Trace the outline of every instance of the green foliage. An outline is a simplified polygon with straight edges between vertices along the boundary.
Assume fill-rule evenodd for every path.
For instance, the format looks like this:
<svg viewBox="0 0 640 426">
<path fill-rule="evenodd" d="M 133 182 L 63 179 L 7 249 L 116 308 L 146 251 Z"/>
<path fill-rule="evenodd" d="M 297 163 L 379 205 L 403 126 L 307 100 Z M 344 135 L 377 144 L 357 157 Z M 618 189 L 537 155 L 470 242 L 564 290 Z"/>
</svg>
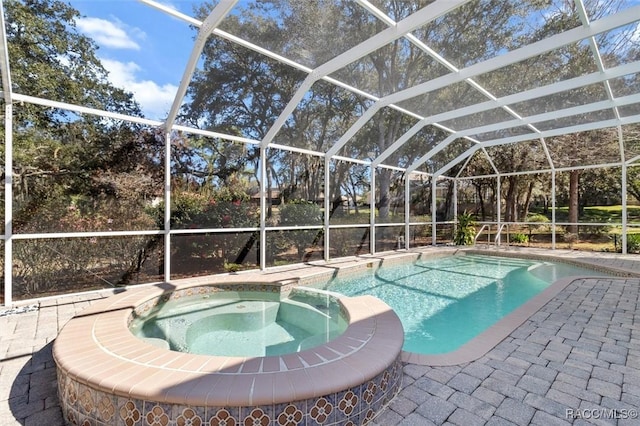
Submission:
<svg viewBox="0 0 640 426">
<path fill-rule="evenodd" d="M 284 204 L 280 209 L 279 216 L 279 225 L 284 226 L 313 225 L 321 225 L 323 221 L 322 211 L 318 205 L 309 201 L 297 199 Z"/>
<path fill-rule="evenodd" d="M 279 226 L 289 226 L 318 225 L 322 224 L 322 211 L 319 206 L 312 202 L 298 199 L 299 200 L 293 200 L 281 206 L 279 217 Z M 319 245 L 322 241 L 322 230 L 295 230 L 293 231 L 283 231 L 282 234 L 284 238 L 296 247 L 298 258 L 303 259 L 306 249 L 310 247 Z"/>
<path fill-rule="evenodd" d="M 640 253 L 640 234 L 627 234 L 627 252 L 630 253 Z"/>
<path fill-rule="evenodd" d="M 524 244 L 529 242 L 529 238 L 527 235 L 520 233 L 509 234 L 509 238 L 511 242 L 519 244 Z"/>
<path fill-rule="evenodd" d="M 162 190 L 162 159 L 157 148 L 162 143 L 153 131 L 143 126 L 24 102 L 13 104 L 13 166 L 14 202 L 13 233 L 147 230 L 155 228 L 155 218 L 144 213 L 146 204 Z M 97 47 L 92 40 L 78 32 L 75 21 L 81 15 L 66 2 L 55 0 L 7 0 L 3 4 L 6 21 L 11 24 L 6 26 L 13 89 L 18 93 L 136 116 L 141 114 L 132 94 L 112 85 L 97 55 Z M 139 271 L 145 259 L 153 253 L 154 237 L 143 237 L 40 239 L 24 240 L 14 246 L 16 293 L 34 296 L 104 284 L 130 280 L 132 268 Z M 5 120 L 0 120 L 0 133 L 4 133 Z"/>
<path fill-rule="evenodd" d="M 529 236 L 525 236 L 527 241 L 521 241 L 518 243 L 527 243 L 533 240 L 533 231 L 541 231 L 547 229 L 550 222 L 550 219 L 546 216 L 542 214 L 534 213 L 529 213 L 525 219 L 526 222 L 533 222 L 528 224 L 527 223 L 528 235 Z"/>
<path fill-rule="evenodd" d="M 475 233 L 475 221 L 473 215 L 466 211 L 458 215 L 457 220 L 457 224 L 453 240 L 454 244 L 459 245 L 471 245 L 474 243 Z"/>
<path fill-rule="evenodd" d="M 134 103 L 132 95 L 112 86 L 107 80 L 107 73 L 97 56 L 97 46 L 91 39 L 79 33 L 75 22 L 80 16 L 79 12 L 65 2 L 58 0 L 10 0 L 4 2 L 6 21 L 12 24 L 6 26 L 12 79 L 15 91 L 22 94 L 55 99 L 54 100 L 114 111 L 139 113 L 139 107 Z M 32 105 L 26 105 L 18 111 L 18 126 L 24 119 L 32 124 L 42 124 L 53 121 L 66 121 L 54 110 L 37 108 Z"/>
<path fill-rule="evenodd" d="M 529 213 L 525 219 L 526 222 L 533 222 L 542 224 L 546 224 L 550 222 L 550 219 L 546 216 L 542 214 L 534 213 Z M 531 225 L 529 226 L 533 226 L 535 225 Z"/>
<path fill-rule="evenodd" d="M 181 229 L 214 228 L 235 228 L 256 226 L 258 222 L 258 207 L 251 203 L 247 194 L 235 188 L 224 187 L 213 190 L 195 192 L 187 191 L 177 191 L 172 193 L 171 228 Z M 157 218 L 161 224 L 163 220 L 164 203 L 160 202 L 157 206 L 148 209 L 149 213 Z"/>
<path fill-rule="evenodd" d="M 230 178 L 230 185 L 219 188 L 203 187 L 196 192 L 184 190 L 176 190 L 172 195 L 172 205 L 170 223 L 173 229 L 199 229 L 210 228 L 215 229 L 256 227 L 258 223 L 258 207 L 252 202 L 241 184 Z M 230 232 L 221 236 L 203 235 L 193 236 L 185 240 L 177 239 L 175 245 L 178 249 L 172 256 L 180 263 L 187 264 L 195 257 L 209 259 L 216 268 L 228 270 L 226 265 L 242 264 L 248 253 L 255 250 L 257 239 L 253 238 L 247 233 Z M 149 214 L 155 217 L 158 223 L 162 223 L 164 215 L 164 203 L 160 202 L 155 206 L 148 209 Z"/>
<path fill-rule="evenodd" d="M 242 267 L 242 265 L 240 264 L 235 263 L 231 262 L 225 262 L 224 265 L 225 272 L 232 273 L 239 271 Z"/>
</svg>

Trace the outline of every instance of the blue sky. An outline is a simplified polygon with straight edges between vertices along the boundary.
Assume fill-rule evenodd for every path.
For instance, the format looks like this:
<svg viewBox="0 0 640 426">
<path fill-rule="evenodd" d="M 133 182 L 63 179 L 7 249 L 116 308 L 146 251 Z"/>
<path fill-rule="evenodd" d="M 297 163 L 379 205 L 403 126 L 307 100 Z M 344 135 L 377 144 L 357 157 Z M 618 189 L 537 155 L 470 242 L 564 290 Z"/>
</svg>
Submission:
<svg viewBox="0 0 640 426">
<path fill-rule="evenodd" d="M 195 31 L 188 24 L 138 0 L 68 0 L 70 4 L 80 12 L 82 16 L 77 22 L 78 30 L 93 39 L 99 47 L 97 54 L 106 69 L 113 84 L 133 93 L 148 118 L 161 120 L 165 118 L 173 100 L 192 48 Z M 195 4 L 201 4 L 204 0 L 155 0 L 155 3 L 174 9 L 188 16 L 193 16 Z M 631 27 L 633 34 L 632 43 L 640 39 L 640 26 Z M 626 0 L 623 7 L 628 7 L 638 4 L 640 0 Z M 246 4 L 246 0 L 240 0 L 237 7 Z M 596 3 L 602 0 L 592 0 L 588 4 Z"/>
<path fill-rule="evenodd" d="M 97 54 L 109 73 L 109 77 L 113 84 L 134 93 L 136 99 L 141 106 L 147 118 L 156 119 L 163 119 L 170 108 L 191 51 L 195 31 L 185 22 L 172 17 L 136 0 L 69 0 L 70 5 L 78 10 L 83 17 L 77 21 L 78 31 L 92 38 L 99 47 Z M 193 2 L 189 0 L 163 0 L 157 2 L 193 17 Z"/>
</svg>

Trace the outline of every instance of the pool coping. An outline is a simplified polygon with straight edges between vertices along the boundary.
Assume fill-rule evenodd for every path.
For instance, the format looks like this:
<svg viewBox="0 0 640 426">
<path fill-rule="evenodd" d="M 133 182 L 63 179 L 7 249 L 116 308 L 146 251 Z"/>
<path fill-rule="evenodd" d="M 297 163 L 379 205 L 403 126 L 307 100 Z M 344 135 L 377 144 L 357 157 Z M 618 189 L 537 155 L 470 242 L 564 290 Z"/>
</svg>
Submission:
<svg viewBox="0 0 640 426">
<path fill-rule="evenodd" d="M 314 282 L 346 274 L 356 273 L 364 269 L 425 258 L 432 258 L 460 254 L 479 254 L 561 262 L 609 272 L 623 276 L 640 276 L 635 270 L 611 267 L 576 258 L 564 258 L 554 252 L 541 254 L 529 251 L 485 249 L 474 247 L 447 246 L 400 252 L 383 253 L 375 256 L 367 255 L 342 259 L 338 262 L 313 262 L 295 267 L 274 268 L 264 272 L 247 271 L 234 274 L 208 276 L 188 278 L 152 286 L 150 291 L 150 286 L 129 288 L 121 297 L 124 305 L 111 309 L 118 310 L 131 306 L 132 294 L 143 294 L 145 299 L 151 297 L 151 291 L 186 286 L 195 286 L 214 281 L 228 283 L 254 281 L 265 281 L 270 282 L 291 280 L 301 283 Z M 404 362 L 420 365 L 449 366 L 463 364 L 480 358 L 493 348 L 571 283 L 576 280 L 593 277 L 587 276 L 575 276 L 555 281 L 544 290 L 458 349 L 449 353 L 425 355 L 401 350 L 399 358 Z M 227 365 L 229 373 L 236 374 L 250 367 L 243 360 Z M 340 371 L 346 373 L 335 375 L 342 378 L 351 376 L 350 370 L 359 364 L 342 364 Z M 309 375 L 305 374 L 290 379 L 308 389 Z M 83 312 L 81 316 L 89 316 L 97 307 L 92 307 L 87 312 Z M 376 362 L 375 350 L 368 355 Z M 130 388 L 124 393 L 131 394 Z M 315 355 L 305 355 L 315 359 Z M 193 371 L 189 374 L 202 374 Z M 361 362 L 369 362 L 368 358 Z M 126 322 L 121 317 L 120 322 Z M 138 339 L 133 338 L 138 345 Z"/>
<path fill-rule="evenodd" d="M 425 354 L 403 351 L 401 357 L 404 362 L 420 365 L 439 366 L 451 366 L 463 364 L 479 359 L 491 350 L 545 305 L 552 300 L 571 283 L 583 279 L 608 279 L 618 277 L 640 277 L 640 273 L 634 270 L 597 264 L 577 258 L 565 258 L 552 254 L 546 254 L 526 252 L 511 249 L 507 250 L 470 248 L 459 247 L 456 251 L 462 254 L 477 254 L 498 257 L 509 257 L 522 259 L 548 261 L 569 264 L 612 274 L 615 277 L 590 276 L 586 275 L 566 277 L 552 283 L 542 291 L 492 325 L 486 330 L 463 345 L 457 350 L 441 354 Z"/>
<path fill-rule="evenodd" d="M 402 351 L 401 361 L 419 365 L 442 366 L 450 366 L 462 364 L 477 360 L 487 353 L 508 336 L 528 319 L 556 296 L 571 283 L 582 278 L 592 278 L 575 276 L 560 279 L 551 284 L 542 291 L 492 325 L 483 332 L 464 344 L 457 350 L 441 354 L 424 354 Z"/>
<path fill-rule="evenodd" d="M 157 286 L 132 289 L 96 303 L 69 321 L 60 333 L 54 344 L 53 355 L 59 370 L 69 380 L 125 398 L 159 401 L 165 404 L 215 406 L 252 406 L 283 403 L 319 397 L 361 385 L 398 362 L 404 338 L 400 319 L 385 303 L 371 296 L 344 297 L 338 299 L 349 318 L 349 324 L 344 333 L 325 344 L 300 352 L 279 356 L 257 357 L 222 357 L 182 353 L 160 348 L 135 337 L 127 327 L 134 309 L 149 300 L 170 291 L 183 290 L 202 285 L 201 279 L 177 286 L 166 283 Z M 228 285 L 224 277 L 219 277 L 221 281 Z"/>
<path fill-rule="evenodd" d="M 492 349 L 571 283 L 577 280 L 595 277 L 586 275 L 580 276 L 565 277 L 552 283 L 542 291 L 492 325 L 483 332 L 453 351 L 441 354 L 422 354 L 402 350 L 401 358 L 403 362 L 419 365 L 440 366 L 451 366 L 463 364 L 479 359 Z M 596 271 L 609 273 L 618 277 L 640 277 L 640 272 L 619 267 L 593 263 L 587 259 L 582 259 L 574 257 L 569 258 L 560 256 L 561 252 L 537 253 L 529 250 L 521 251 L 517 248 L 490 248 L 486 249 L 478 246 L 444 246 L 442 247 L 422 249 L 411 251 L 387 253 L 379 256 L 361 256 L 360 262 L 380 262 L 379 266 L 383 264 L 398 263 L 404 262 L 411 257 L 415 260 L 424 258 L 429 259 L 453 255 L 477 254 L 498 257 L 508 257 L 531 260 L 549 261 L 583 267 Z M 355 273 L 362 270 L 362 263 L 348 267 L 345 271 L 341 271 L 336 275 Z M 311 279 L 315 280 L 322 279 L 327 275 L 322 273 Z M 608 277 L 597 276 L 606 280 Z"/>
</svg>

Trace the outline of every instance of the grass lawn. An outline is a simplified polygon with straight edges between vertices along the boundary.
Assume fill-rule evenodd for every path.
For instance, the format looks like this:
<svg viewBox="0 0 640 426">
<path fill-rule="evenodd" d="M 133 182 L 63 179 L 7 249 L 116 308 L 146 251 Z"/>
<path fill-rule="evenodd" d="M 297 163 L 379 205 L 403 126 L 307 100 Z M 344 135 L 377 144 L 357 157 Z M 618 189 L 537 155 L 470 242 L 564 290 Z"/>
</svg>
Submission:
<svg viewBox="0 0 640 426">
<path fill-rule="evenodd" d="M 579 219 L 580 222 L 587 222 L 609 223 L 607 222 L 620 223 L 622 220 L 622 205 L 615 205 L 613 206 L 597 206 L 585 207 L 582 214 Z M 629 223 L 635 223 L 640 224 L 640 206 L 634 206 L 627 206 L 627 218 Z M 556 220 L 559 222 L 568 222 L 568 207 L 556 207 Z"/>
</svg>

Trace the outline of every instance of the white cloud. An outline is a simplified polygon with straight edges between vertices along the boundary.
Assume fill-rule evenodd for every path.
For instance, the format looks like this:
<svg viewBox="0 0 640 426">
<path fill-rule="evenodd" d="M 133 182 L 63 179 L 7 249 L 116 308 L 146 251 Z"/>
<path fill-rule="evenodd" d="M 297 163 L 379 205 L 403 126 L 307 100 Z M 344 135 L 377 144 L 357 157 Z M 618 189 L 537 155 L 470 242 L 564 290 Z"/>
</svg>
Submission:
<svg viewBox="0 0 640 426">
<path fill-rule="evenodd" d="M 114 22 L 99 18 L 85 17 L 77 20 L 76 24 L 79 30 L 96 41 L 97 44 L 108 48 L 121 49 L 127 49 L 140 50 L 139 44 L 131 37 L 130 33 L 138 37 L 144 37 L 144 33 L 140 30 L 136 28 L 129 28 L 120 22 Z"/>
<path fill-rule="evenodd" d="M 160 0 L 156 2 L 164 6 L 175 10 L 179 10 L 179 8 L 173 3 L 169 1 L 164 1 Z"/>
<path fill-rule="evenodd" d="M 637 23 L 635 27 L 630 38 L 632 42 L 636 43 L 640 42 L 640 23 Z"/>
<path fill-rule="evenodd" d="M 171 106 L 177 90 L 177 86 L 170 84 L 160 85 L 153 81 L 140 79 L 137 75 L 141 70 L 140 66 L 133 62 L 124 62 L 108 59 L 101 59 L 102 64 L 109 73 L 109 79 L 115 86 L 120 87 L 134 94 L 136 101 L 140 104 L 144 114 L 147 118 L 154 119 L 164 119 L 166 116 Z"/>
</svg>

